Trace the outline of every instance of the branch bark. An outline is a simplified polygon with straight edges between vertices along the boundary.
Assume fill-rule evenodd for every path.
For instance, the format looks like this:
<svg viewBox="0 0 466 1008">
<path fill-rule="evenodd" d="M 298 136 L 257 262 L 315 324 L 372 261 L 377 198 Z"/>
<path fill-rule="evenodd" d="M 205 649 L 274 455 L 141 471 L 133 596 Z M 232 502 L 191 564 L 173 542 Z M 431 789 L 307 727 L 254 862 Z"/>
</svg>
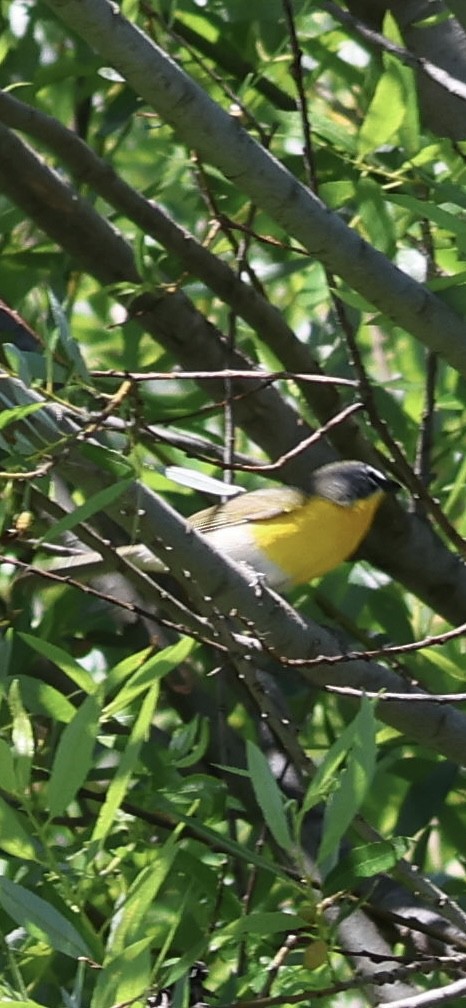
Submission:
<svg viewBox="0 0 466 1008">
<path fill-rule="evenodd" d="M 49 7 L 71 28 L 92 44 L 106 62 L 111 64 L 178 134 L 181 139 L 222 172 L 234 185 L 248 196 L 333 273 L 339 276 L 393 321 L 410 332 L 424 345 L 435 351 L 466 377 L 466 341 L 463 322 L 440 298 L 402 272 L 333 213 L 218 105 L 140 30 L 121 15 L 110 0 L 46 0 Z"/>
</svg>

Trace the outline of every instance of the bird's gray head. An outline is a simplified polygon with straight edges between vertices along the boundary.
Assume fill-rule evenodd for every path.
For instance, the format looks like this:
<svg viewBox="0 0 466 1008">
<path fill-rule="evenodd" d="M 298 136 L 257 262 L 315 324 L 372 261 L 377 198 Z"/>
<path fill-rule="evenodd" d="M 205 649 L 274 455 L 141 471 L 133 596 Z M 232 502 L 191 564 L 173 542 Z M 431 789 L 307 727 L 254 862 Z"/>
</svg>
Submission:
<svg viewBox="0 0 466 1008">
<path fill-rule="evenodd" d="M 314 471 L 309 492 L 344 506 L 379 493 L 395 492 L 399 488 L 399 484 L 370 465 L 356 460 L 331 463 Z"/>
</svg>

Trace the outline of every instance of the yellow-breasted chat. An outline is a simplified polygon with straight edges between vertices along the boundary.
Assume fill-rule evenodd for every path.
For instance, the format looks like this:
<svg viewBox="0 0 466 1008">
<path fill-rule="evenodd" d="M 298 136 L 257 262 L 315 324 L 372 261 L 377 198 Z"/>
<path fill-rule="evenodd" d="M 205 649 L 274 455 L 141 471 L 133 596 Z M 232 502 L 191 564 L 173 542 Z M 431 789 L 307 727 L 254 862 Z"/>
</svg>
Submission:
<svg viewBox="0 0 466 1008">
<path fill-rule="evenodd" d="M 307 582 L 328 572 L 353 554 L 368 532 L 379 506 L 386 495 L 398 489 L 398 484 L 370 465 L 354 460 L 331 463 L 315 470 L 312 474 L 308 492 L 286 486 L 254 490 L 202 510 L 187 519 L 188 524 L 204 535 L 215 549 L 238 563 L 246 565 L 263 577 L 269 586 L 282 590 Z M 128 559 L 137 567 L 148 572 L 160 573 L 168 568 L 142 543 L 117 548 L 117 552 Z M 64 573 L 86 579 L 99 573 L 99 555 L 87 552 L 69 557 L 65 567 L 60 563 Z M 52 569 L 57 572 L 56 562 Z"/>
</svg>

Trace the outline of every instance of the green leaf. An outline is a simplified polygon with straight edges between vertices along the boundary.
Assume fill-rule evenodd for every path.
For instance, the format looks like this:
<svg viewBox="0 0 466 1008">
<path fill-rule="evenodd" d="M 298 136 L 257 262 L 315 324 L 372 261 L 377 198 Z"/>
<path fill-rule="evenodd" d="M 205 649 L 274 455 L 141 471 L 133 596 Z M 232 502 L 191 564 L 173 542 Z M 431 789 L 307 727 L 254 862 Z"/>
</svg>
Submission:
<svg viewBox="0 0 466 1008">
<path fill-rule="evenodd" d="M 158 969 L 165 966 L 164 973 L 168 984 L 178 984 L 179 980 L 183 981 L 186 977 L 186 973 L 192 966 L 193 962 L 199 959 L 205 950 L 205 941 L 202 937 L 194 943 L 190 944 L 189 948 L 185 954 L 176 959 L 168 969 L 166 974 L 167 966 L 166 962 L 168 947 L 165 951 L 165 955 L 159 957 L 157 963 Z M 180 906 L 183 910 L 184 899 Z"/>
<path fill-rule="evenodd" d="M 147 991 L 150 986 L 152 967 L 152 958 L 150 948 L 153 940 L 151 934 L 127 946 L 111 959 L 107 961 L 99 973 L 90 1008 L 100 1008 L 104 1006 L 134 1004 L 134 1008 L 147 1003 Z M 137 1000 L 137 1005 L 133 1003 Z"/>
<path fill-rule="evenodd" d="M 20 421 L 29 415 L 36 412 L 40 409 L 44 409 L 45 403 L 41 402 L 35 402 L 24 406 L 20 406 L 9 409 L 5 409 L 0 412 L 0 430 L 3 430 L 12 423 Z"/>
<path fill-rule="evenodd" d="M 268 935 L 280 932 L 290 932 L 306 926 L 306 921 L 297 915 L 276 911 L 269 912 L 255 912 L 234 920 L 219 932 L 220 935 L 239 936 L 243 934 L 252 933 Z"/>
<path fill-rule="evenodd" d="M 301 818 L 317 804 L 322 801 L 327 799 L 337 786 L 337 771 L 344 760 L 351 744 L 352 732 L 351 724 L 331 746 L 311 781 L 303 800 L 301 808 Z"/>
<path fill-rule="evenodd" d="M 464 487 L 466 480 L 466 458 L 462 459 L 454 474 L 454 478 L 446 501 L 442 503 L 443 510 L 449 517 L 454 514 L 455 508 L 459 503 L 460 507 L 464 492 Z M 459 407 L 462 413 L 462 404 L 459 404 Z"/>
<path fill-rule="evenodd" d="M 210 726 L 208 718 L 202 718 L 196 717 L 178 733 L 174 736 L 170 749 L 171 754 L 174 758 L 174 765 L 179 769 L 185 769 L 198 763 L 204 756 L 209 742 L 210 732 Z"/>
<path fill-rule="evenodd" d="M 14 1002 L 10 999 L 6 1000 L 0 1000 L 0 1008 L 44 1008 L 44 1005 L 30 1000 L 25 1001 L 23 1000 L 18 1000 L 15 998 Z"/>
<path fill-rule="evenodd" d="M 394 71 L 399 77 L 404 96 L 404 102 L 405 114 L 399 132 L 399 141 L 409 155 L 416 156 L 420 143 L 420 126 L 417 88 L 415 74 L 412 68 L 404 64 L 400 60 L 388 53 L 384 53 L 383 60 L 385 66 L 393 65 Z M 383 35 L 397 45 L 403 48 L 404 40 L 397 22 L 390 11 L 386 11 L 383 22 Z"/>
<path fill-rule="evenodd" d="M 5 739 L 0 738 L 0 776 L 1 786 L 3 790 L 14 794 L 17 790 L 17 783 L 14 765 L 13 755 L 9 746 Z"/>
<path fill-rule="evenodd" d="M 77 930 L 66 917 L 53 906 L 21 885 L 4 877 L 0 877 L 0 903 L 5 911 L 20 927 L 24 927 L 27 932 L 35 938 L 57 951 L 74 958 L 81 956 L 90 956 L 90 950 Z"/>
<path fill-rule="evenodd" d="M 176 643 L 153 655 L 138 668 L 114 699 L 107 705 L 104 711 L 105 717 L 113 717 L 130 705 L 137 696 L 146 691 L 155 679 L 162 679 L 185 660 L 197 645 L 192 639 L 185 637 Z M 123 673 L 131 668 L 132 660 L 135 656 L 131 656 L 130 660 L 126 659 L 112 670 L 109 674 L 106 681 L 106 693 L 110 692 Z M 141 652 L 138 658 L 147 652 Z"/>
<path fill-rule="evenodd" d="M 409 851 L 412 846 L 412 840 L 398 836 L 388 840 L 382 840 L 359 847 L 353 848 L 349 853 L 342 857 L 337 866 L 331 870 L 326 878 L 324 886 L 325 896 L 341 890 L 351 890 L 355 885 L 356 880 L 362 878 L 370 878 L 379 873 L 390 871 Z"/>
<path fill-rule="evenodd" d="M 391 60 L 385 71 L 380 77 L 370 104 L 359 133 L 358 144 L 358 152 L 361 157 L 379 148 L 394 138 L 404 120 L 406 108 L 405 103 L 405 90 L 403 80 L 398 71 L 396 61 Z"/>
<path fill-rule="evenodd" d="M 76 373 L 84 382 L 88 383 L 90 379 L 88 371 L 80 350 L 79 345 L 73 337 L 70 328 L 67 318 L 60 303 L 54 293 L 50 288 L 48 294 L 51 313 L 59 334 L 59 339 L 62 351 Z"/>
<path fill-rule="evenodd" d="M 0 638 L 0 700 L 6 696 L 11 680 L 11 661 L 13 646 L 13 640 L 14 636 L 12 628 L 4 632 L 3 637 Z M 1 506 L 0 508 L 0 521 L 1 519 Z"/>
<path fill-rule="evenodd" d="M 40 680 L 25 675 L 21 677 L 22 692 L 25 703 L 32 714 L 40 713 L 56 722 L 69 723 L 76 713 L 76 708 L 58 689 Z"/>
<path fill-rule="evenodd" d="M 288 851 L 293 850 L 293 843 L 285 813 L 283 796 L 274 778 L 266 758 L 258 747 L 251 741 L 247 739 L 246 748 L 248 767 L 254 792 L 268 828 L 279 846 Z"/>
<path fill-rule="evenodd" d="M 371 178 L 363 177 L 358 184 L 359 212 L 361 223 L 367 237 L 375 247 L 386 253 L 390 257 L 394 255 L 396 248 L 394 236 L 394 225 L 388 211 L 384 193 L 381 187 Z"/>
<path fill-rule="evenodd" d="M 43 384 L 47 377 L 47 371 L 51 372 L 51 378 L 53 385 L 62 385 L 66 382 L 67 373 L 64 367 L 53 361 L 48 369 L 43 355 L 25 350 L 21 351 L 14 345 L 10 343 L 5 343 L 2 348 L 12 373 L 17 375 L 26 386 L 30 387 L 38 381 Z"/>
<path fill-rule="evenodd" d="M 464 683 L 464 670 L 463 663 L 464 659 L 462 654 L 459 654 L 456 661 L 451 659 L 448 655 L 436 648 L 432 647 L 423 649 L 423 658 L 428 660 L 431 665 L 441 673 L 446 675 L 454 681 Z"/>
<path fill-rule="evenodd" d="M 234 841 L 197 821 L 193 822 L 192 817 L 183 814 L 175 804 L 159 794 L 157 798 L 157 807 L 163 812 L 172 817 L 173 821 L 183 823 L 191 827 L 199 838 L 214 849 L 218 846 L 220 834 L 222 849 L 241 863 L 248 865 L 252 864 L 295 889 L 295 883 L 280 865 L 259 854 L 253 848 L 248 848 L 245 844 Z M 300 891 L 297 882 L 296 889 Z"/>
<path fill-rule="evenodd" d="M 71 721 L 63 731 L 57 748 L 47 789 L 49 810 L 52 817 L 60 815 L 68 806 L 85 780 L 91 765 L 100 719 L 102 688 L 86 698 Z"/>
<path fill-rule="evenodd" d="M 156 704 L 158 699 L 160 687 L 159 681 L 155 681 L 147 693 L 123 754 L 112 781 L 108 789 L 105 801 L 100 811 L 93 833 L 92 839 L 102 842 L 113 825 L 116 813 L 128 790 L 137 762 L 142 744 L 148 736 Z"/>
<path fill-rule="evenodd" d="M 191 881 L 189 885 L 185 887 L 181 898 L 178 902 L 177 911 L 172 916 L 170 927 L 166 929 L 163 942 L 158 953 L 153 974 L 157 975 L 161 968 L 165 966 L 169 950 L 172 945 L 176 932 L 184 920 L 186 908 L 190 906 L 195 881 Z M 177 982 L 194 961 L 200 957 L 205 947 L 200 938 L 194 945 L 191 943 L 188 951 L 175 962 L 169 971 L 169 983 Z M 178 859 L 183 857 L 183 852 L 178 846 Z M 193 874 L 193 880 L 197 875 Z"/>
<path fill-rule="evenodd" d="M 117 688 L 128 679 L 131 674 L 141 668 L 153 653 L 153 648 L 150 646 L 141 650 L 127 655 L 111 669 L 108 672 L 105 679 L 105 696 L 112 695 Z"/>
<path fill-rule="evenodd" d="M 22 859 L 36 861 L 37 857 L 37 851 L 20 819 L 20 814 L 10 807 L 4 799 L 0 797 L 0 848 L 15 857 Z"/>
<path fill-rule="evenodd" d="M 102 445 L 89 442 L 85 442 L 81 447 L 80 452 L 82 456 L 92 462 L 95 466 L 99 467 L 105 472 L 119 480 L 130 479 L 134 479 L 135 476 L 134 469 L 129 460 L 119 452 L 108 448 Z"/>
<path fill-rule="evenodd" d="M 410 195 L 391 193 L 386 197 L 392 203 L 410 210 L 416 218 L 426 218 L 430 220 L 441 228 L 456 235 L 463 250 L 466 246 L 466 223 L 463 216 L 445 209 L 432 200 L 422 200 Z M 434 278 L 428 285 L 434 290 L 451 287 L 460 282 L 460 276 Z"/>
<path fill-rule="evenodd" d="M 340 208 L 354 198 L 355 192 L 355 186 L 351 181 L 345 180 L 339 180 L 323 183 L 319 188 L 319 194 L 321 199 L 332 209 Z"/>
<path fill-rule="evenodd" d="M 119 498 L 128 488 L 132 484 L 132 479 L 127 478 L 114 483 L 89 497 L 83 504 L 79 505 L 56 522 L 47 531 L 40 541 L 52 542 L 68 531 L 76 527 L 80 522 L 85 522 L 96 513 L 103 512 Z"/>
<path fill-rule="evenodd" d="M 374 715 L 374 702 L 363 697 L 359 712 L 347 730 L 347 759 L 346 766 L 340 776 L 338 786 L 329 799 L 325 808 L 322 839 L 319 850 L 317 861 L 320 866 L 327 858 L 336 858 L 341 839 L 362 805 L 374 775 L 376 762 L 376 721 Z"/>
<path fill-rule="evenodd" d="M 141 870 L 131 885 L 123 906 L 109 938 L 104 966 L 118 955 L 122 954 L 124 948 L 146 937 L 146 916 L 171 870 L 177 853 L 179 827 L 177 828 L 165 843 L 160 846 L 148 865 Z"/>
<path fill-rule="evenodd" d="M 63 671 L 80 689 L 89 694 L 93 693 L 95 689 L 95 684 L 92 678 L 87 671 L 71 658 L 69 654 L 50 642 L 26 633 L 20 632 L 19 636 L 29 647 L 51 662 Z"/>
<path fill-rule="evenodd" d="M 12 738 L 15 754 L 15 774 L 18 792 L 22 792 L 28 789 L 34 751 L 34 738 L 29 717 L 24 707 L 21 695 L 19 681 L 16 679 L 12 681 L 8 696 L 8 702 L 13 719 L 12 730 Z"/>
</svg>

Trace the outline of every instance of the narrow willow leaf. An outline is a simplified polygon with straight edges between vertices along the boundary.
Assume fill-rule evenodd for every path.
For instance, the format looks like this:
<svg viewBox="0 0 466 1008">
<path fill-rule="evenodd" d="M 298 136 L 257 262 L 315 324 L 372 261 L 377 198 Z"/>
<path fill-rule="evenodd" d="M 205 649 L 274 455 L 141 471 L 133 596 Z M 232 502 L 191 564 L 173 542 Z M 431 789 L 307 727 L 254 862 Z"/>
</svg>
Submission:
<svg viewBox="0 0 466 1008">
<path fill-rule="evenodd" d="M 134 1000 L 138 999 L 134 1007 L 147 1003 L 147 991 L 150 986 L 152 967 L 150 947 L 153 940 L 150 935 L 122 949 L 120 953 L 106 963 L 99 973 L 90 1008 L 100 1008 L 107 1005 L 133 1005 Z"/>
<path fill-rule="evenodd" d="M 390 840 L 382 840 L 359 847 L 354 848 L 340 860 L 338 864 L 327 876 L 324 887 L 326 896 L 341 890 L 350 890 L 354 887 L 356 879 L 365 878 L 370 878 L 381 872 L 388 872 L 408 853 L 412 845 L 412 840 L 397 836 Z"/>
<path fill-rule="evenodd" d="M 26 829 L 22 824 L 20 814 L 10 807 L 6 801 L 0 797 L 0 849 L 20 859 L 37 861 L 37 851 Z"/>
<path fill-rule="evenodd" d="M 405 116 L 405 100 L 403 82 L 399 75 L 393 61 L 379 79 L 375 91 L 359 133 L 358 144 L 358 150 L 360 157 L 375 150 L 392 139 L 400 128 Z"/>
<path fill-rule="evenodd" d="M 87 697 L 63 731 L 56 751 L 47 790 L 49 810 L 52 817 L 62 814 L 84 782 L 91 766 L 98 728 L 101 709 L 100 697 L 103 690 L 99 690 Z"/>
<path fill-rule="evenodd" d="M 337 785 L 337 773 L 340 766 L 343 762 L 352 743 L 354 730 L 352 722 L 342 733 L 332 745 L 326 754 L 313 777 L 303 800 L 301 810 L 301 818 L 317 804 L 326 799 L 335 789 Z"/>
<path fill-rule="evenodd" d="M 83 691 L 90 694 L 94 692 L 95 688 L 95 684 L 89 673 L 76 662 L 71 657 L 68 653 L 48 641 L 42 639 L 26 633 L 19 633 L 19 637 L 30 647 L 42 656 L 46 658 L 60 669 Z"/>
<path fill-rule="evenodd" d="M 107 706 L 104 712 L 106 717 L 112 717 L 125 708 L 139 695 L 147 690 L 154 680 L 161 679 L 186 659 L 196 645 L 191 638 L 181 638 L 177 643 L 166 648 L 147 659 L 134 673 L 118 694 Z M 122 671 L 130 668 L 131 662 L 127 663 L 126 661 L 111 671 L 106 682 L 106 690 L 119 680 Z"/>
<path fill-rule="evenodd" d="M 276 782 L 265 756 L 255 744 L 248 740 L 246 746 L 248 767 L 254 792 L 268 828 L 276 841 L 284 850 L 291 851 L 293 847 L 293 843 L 285 813 L 283 796 Z"/>
<path fill-rule="evenodd" d="M 102 470 L 115 478 L 123 480 L 124 478 L 134 479 L 135 475 L 134 469 L 129 459 L 117 451 L 96 443 L 88 441 L 83 443 L 80 449 L 80 454 Z"/>
<path fill-rule="evenodd" d="M 44 408 L 45 403 L 41 402 L 30 403 L 30 404 L 9 409 L 2 410 L 0 413 L 0 430 L 4 429 L 12 423 L 22 420 L 30 414 Z"/>
<path fill-rule="evenodd" d="M 58 689 L 40 680 L 24 675 L 21 679 L 23 697 L 30 711 L 34 714 L 39 713 L 61 723 L 70 723 L 76 712 L 76 708 Z"/>
<path fill-rule="evenodd" d="M 132 479 L 126 478 L 110 485 L 89 497 L 85 502 L 66 514 L 49 528 L 42 538 L 42 541 L 51 542 L 55 540 L 64 533 L 73 529 L 81 522 L 85 522 L 96 513 L 104 511 L 124 493 L 132 483 Z"/>
<path fill-rule="evenodd" d="M 189 735 L 189 728 L 193 728 L 192 743 L 188 748 L 183 750 L 184 754 L 177 755 L 177 737 L 173 739 L 172 753 L 174 757 L 174 765 L 179 769 L 187 768 L 196 764 L 204 757 L 209 742 L 210 732 L 210 723 L 208 718 L 201 718 L 196 717 L 190 726 L 185 726 L 188 730 L 187 735 Z"/>
<path fill-rule="evenodd" d="M 140 712 L 132 730 L 127 744 L 107 793 L 105 801 L 100 811 L 94 830 L 92 840 L 103 841 L 112 827 L 114 822 L 115 815 L 129 788 L 139 755 L 141 747 L 148 735 L 155 707 L 158 699 L 160 686 L 159 681 L 155 681 L 149 690 L 142 704 Z"/>
<path fill-rule="evenodd" d="M 21 695 L 19 681 L 16 679 L 12 681 L 8 696 L 8 702 L 13 720 L 12 729 L 12 740 L 14 749 L 16 782 L 19 793 L 28 789 L 34 751 L 34 738 L 29 717 L 24 707 Z"/>
<path fill-rule="evenodd" d="M 302 928 L 306 926 L 306 922 L 297 915 L 276 911 L 269 912 L 256 912 L 234 920 L 219 932 L 219 935 L 225 935 L 238 936 L 249 933 L 268 934 L 293 931 L 298 928 Z"/>
<path fill-rule="evenodd" d="M 25 1001 L 23 1000 L 15 1000 L 13 1001 L 10 999 L 5 1000 L 1 999 L 0 1002 L 0 1008 L 20 1008 L 44 1008 L 44 1005 L 30 1000 Z"/>
<path fill-rule="evenodd" d="M 252 864 L 276 878 L 286 882 L 288 886 L 292 887 L 296 886 L 296 891 L 301 892 L 300 887 L 280 865 L 257 853 L 255 849 L 249 848 L 243 844 L 230 839 L 222 832 L 220 836 L 221 849 L 229 854 L 241 863 L 248 865 Z M 219 846 L 219 833 L 212 829 L 205 826 L 180 812 L 179 807 L 171 802 L 159 793 L 157 800 L 158 809 L 171 817 L 174 822 L 184 823 L 192 828 L 198 837 L 214 849 Z"/>
<path fill-rule="evenodd" d="M 126 899 L 110 933 L 104 966 L 117 955 L 121 954 L 126 947 L 146 936 L 146 916 L 156 897 L 172 868 L 177 852 L 177 848 L 179 841 L 179 830 L 175 830 L 163 846 L 159 848 L 151 863 L 142 869 L 131 885 Z"/>
<path fill-rule="evenodd" d="M 351 725 L 352 740 L 347 756 L 346 766 L 339 778 L 338 787 L 331 796 L 326 805 L 324 818 L 322 839 L 317 860 L 320 865 L 328 858 L 336 857 L 341 839 L 362 805 L 375 772 L 376 750 L 375 738 L 376 734 L 376 725 L 373 702 L 363 697 L 360 709 Z"/>
<path fill-rule="evenodd" d="M 61 347 L 63 352 L 76 373 L 86 383 L 90 382 L 89 374 L 78 343 L 73 337 L 67 317 L 59 301 L 52 290 L 53 289 L 49 289 L 48 294 L 51 313 L 56 326 L 58 330 Z"/>
<path fill-rule="evenodd" d="M 2 790 L 14 794 L 17 790 L 17 783 L 14 765 L 13 755 L 9 746 L 5 739 L 0 739 L 0 777 Z"/>
<path fill-rule="evenodd" d="M 149 646 L 137 652 L 131 653 L 115 665 L 107 673 L 105 680 L 105 696 L 112 696 L 117 688 L 129 678 L 135 671 L 139 670 L 153 653 L 153 648 Z"/>
<path fill-rule="evenodd" d="M 66 917 L 44 899 L 31 892 L 19 884 L 0 876 L 0 903 L 5 911 L 19 926 L 24 928 L 30 935 L 54 949 L 74 958 L 91 955 L 88 947 L 77 930 Z"/>
</svg>

